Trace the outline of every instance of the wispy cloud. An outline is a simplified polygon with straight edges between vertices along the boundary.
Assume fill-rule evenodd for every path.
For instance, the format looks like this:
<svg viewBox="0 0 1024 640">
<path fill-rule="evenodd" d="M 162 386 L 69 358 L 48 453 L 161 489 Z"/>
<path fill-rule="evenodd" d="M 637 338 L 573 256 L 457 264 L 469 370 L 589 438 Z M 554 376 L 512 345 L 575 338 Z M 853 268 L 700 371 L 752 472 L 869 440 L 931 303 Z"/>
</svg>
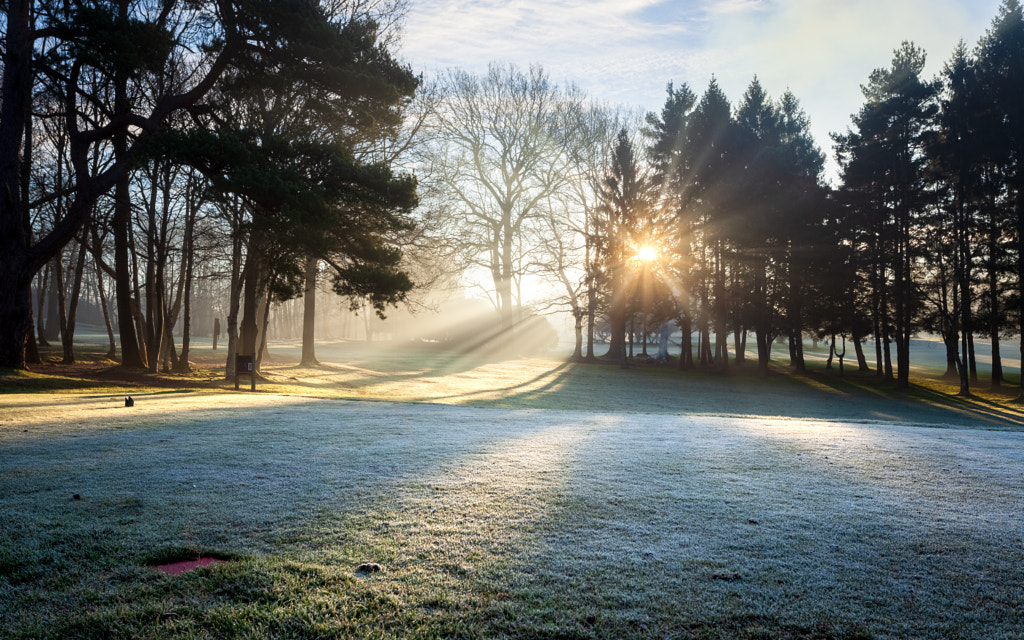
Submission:
<svg viewBox="0 0 1024 640">
<path fill-rule="evenodd" d="M 432 68 L 452 66 L 479 67 L 494 59 L 539 62 L 550 68 L 586 63 L 592 67 L 597 61 L 624 62 L 656 52 L 658 43 L 666 46 L 687 36 L 693 25 L 684 21 L 663 21 L 651 19 L 665 3 L 661 0 L 563 0 L 552 2 L 536 0 L 516 0 L 509 2 L 494 0 L 418 0 L 411 4 L 404 49 L 410 62 Z"/>
<path fill-rule="evenodd" d="M 755 73 L 773 96 L 791 88 L 810 115 L 819 144 L 828 147 L 828 132 L 843 130 L 861 103 L 860 87 L 872 69 L 889 65 L 893 48 L 910 39 L 929 52 L 929 74 L 937 73 L 961 37 L 973 46 L 995 15 L 1001 0 L 559 0 L 411 0 L 403 55 L 415 67 L 429 72 L 455 66 L 481 72 L 492 60 L 542 64 L 555 80 L 573 80 L 600 99 L 653 110 L 660 108 L 667 82 L 687 82 L 700 93 L 713 73 L 735 103 Z"/>
</svg>

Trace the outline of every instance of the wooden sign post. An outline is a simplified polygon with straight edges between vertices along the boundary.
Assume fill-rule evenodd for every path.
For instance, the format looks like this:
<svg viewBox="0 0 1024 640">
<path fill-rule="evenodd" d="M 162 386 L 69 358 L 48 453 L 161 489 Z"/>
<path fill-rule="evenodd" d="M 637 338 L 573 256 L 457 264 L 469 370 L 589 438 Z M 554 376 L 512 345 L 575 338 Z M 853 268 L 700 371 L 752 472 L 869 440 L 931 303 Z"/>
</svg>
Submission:
<svg viewBox="0 0 1024 640">
<path fill-rule="evenodd" d="M 239 377 L 242 375 L 249 375 L 251 380 L 251 391 L 256 392 L 256 376 L 253 364 L 253 356 L 249 355 L 236 355 L 235 389 L 239 390 Z"/>
</svg>

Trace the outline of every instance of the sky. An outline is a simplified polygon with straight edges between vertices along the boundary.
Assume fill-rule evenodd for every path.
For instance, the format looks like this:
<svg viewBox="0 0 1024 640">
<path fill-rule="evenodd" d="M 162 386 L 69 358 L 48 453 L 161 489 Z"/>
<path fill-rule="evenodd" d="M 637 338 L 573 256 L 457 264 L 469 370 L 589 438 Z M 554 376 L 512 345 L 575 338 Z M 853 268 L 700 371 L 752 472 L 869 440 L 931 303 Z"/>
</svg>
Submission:
<svg viewBox="0 0 1024 640">
<path fill-rule="evenodd" d="M 810 118 L 813 136 L 829 157 L 829 178 L 835 180 L 829 132 L 844 132 L 864 100 L 860 89 L 873 69 L 888 66 L 894 49 L 908 39 L 927 51 L 926 78 L 938 74 L 961 38 L 972 48 L 988 29 L 1002 1 L 998 0 L 492 0 L 410 0 L 400 56 L 416 70 L 428 76 L 455 66 L 477 74 L 485 71 L 490 61 L 510 62 L 523 67 L 540 63 L 554 82 L 576 84 L 597 100 L 641 111 L 659 111 L 664 102 L 667 83 L 687 84 L 700 95 L 714 75 L 735 107 L 755 74 L 773 98 L 791 89 Z"/>
</svg>

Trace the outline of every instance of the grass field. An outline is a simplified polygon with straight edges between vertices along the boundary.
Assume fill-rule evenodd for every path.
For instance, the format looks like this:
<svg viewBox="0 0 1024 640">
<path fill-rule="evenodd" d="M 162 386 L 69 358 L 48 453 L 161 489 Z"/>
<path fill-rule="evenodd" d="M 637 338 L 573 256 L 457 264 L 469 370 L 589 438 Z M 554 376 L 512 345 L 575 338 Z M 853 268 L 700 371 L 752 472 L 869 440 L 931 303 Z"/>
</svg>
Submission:
<svg viewBox="0 0 1024 640">
<path fill-rule="evenodd" d="M 928 638 L 1020 638 L 1024 623 L 1024 429 L 1011 392 L 958 401 L 940 379 L 918 375 L 913 392 L 898 394 L 864 377 L 680 374 L 670 369 L 574 365 L 546 357 L 508 361 L 414 350 L 379 350 L 340 344 L 319 353 L 335 363 L 306 369 L 294 365 L 294 345 L 279 345 L 256 394 L 235 392 L 215 374 L 216 354 L 199 352 L 200 372 L 181 378 L 92 374 L 57 378 L 58 367 L 0 378 L 0 634 L 12 638 Z M 172 578 L 152 569 L 157 563 L 211 555 L 229 561 Z M 380 573 L 356 572 L 368 561 L 384 567 Z M 125 391 L 137 400 L 134 408 L 122 406 Z"/>
</svg>

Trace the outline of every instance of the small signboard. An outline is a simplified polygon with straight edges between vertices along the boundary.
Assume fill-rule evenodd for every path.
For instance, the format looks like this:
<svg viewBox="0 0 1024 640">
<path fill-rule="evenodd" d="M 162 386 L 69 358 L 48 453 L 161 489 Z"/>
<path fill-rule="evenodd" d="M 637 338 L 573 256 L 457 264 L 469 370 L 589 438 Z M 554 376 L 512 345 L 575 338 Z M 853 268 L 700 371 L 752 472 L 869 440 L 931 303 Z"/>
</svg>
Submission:
<svg viewBox="0 0 1024 640">
<path fill-rule="evenodd" d="M 235 386 L 236 390 L 239 389 L 239 377 L 242 375 L 249 375 L 251 379 L 251 390 L 256 391 L 255 374 L 252 355 L 236 355 L 236 365 Z"/>
</svg>

